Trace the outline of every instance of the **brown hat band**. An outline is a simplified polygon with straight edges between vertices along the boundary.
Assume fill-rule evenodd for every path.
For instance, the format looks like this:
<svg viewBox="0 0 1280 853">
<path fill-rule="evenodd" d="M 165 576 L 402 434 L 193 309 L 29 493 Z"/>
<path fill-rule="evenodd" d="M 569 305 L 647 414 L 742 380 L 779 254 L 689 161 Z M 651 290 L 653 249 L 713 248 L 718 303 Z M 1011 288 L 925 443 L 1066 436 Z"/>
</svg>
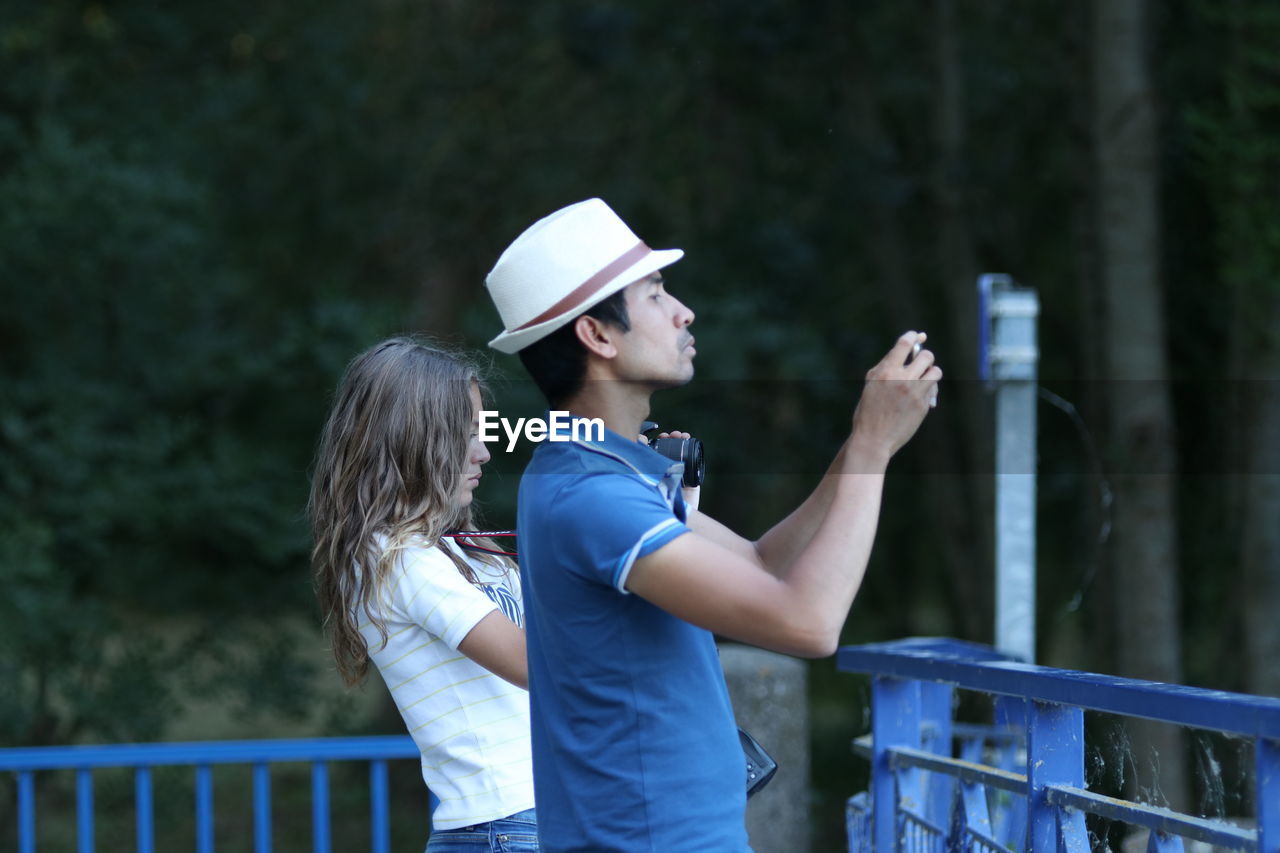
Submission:
<svg viewBox="0 0 1280 853">
<path fill-rule="evenodd" d="M 635 246 L 601 269 L 541 314 L 511 331 L 520 331 L 562 315 L 584 301 L 619 274 L 649 254 L 651 250 L 642 240 Z"/>
</svg>

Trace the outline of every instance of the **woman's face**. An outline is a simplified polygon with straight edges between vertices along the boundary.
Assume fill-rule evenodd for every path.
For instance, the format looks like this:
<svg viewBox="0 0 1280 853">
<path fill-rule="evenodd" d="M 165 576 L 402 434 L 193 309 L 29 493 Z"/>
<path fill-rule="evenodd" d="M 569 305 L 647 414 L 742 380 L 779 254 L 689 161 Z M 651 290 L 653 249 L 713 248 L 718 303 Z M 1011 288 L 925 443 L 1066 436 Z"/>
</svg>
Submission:
<svg viewBox="0 0 1280 853">
<path fill-rule="evenodd" d="M 473 499 L 473 492 L 478 487 L 481 477 L 481 467 L 491 459 L 485 443 L 479 440 L 479 415 L 482 404 L 479 388 L 475 382 L 470 385 L 470 394 L 472 414 L 467 451 L 466 464 L 459 487 L 458 502 L 460 507 L 469 506 Z"/>
</svg>

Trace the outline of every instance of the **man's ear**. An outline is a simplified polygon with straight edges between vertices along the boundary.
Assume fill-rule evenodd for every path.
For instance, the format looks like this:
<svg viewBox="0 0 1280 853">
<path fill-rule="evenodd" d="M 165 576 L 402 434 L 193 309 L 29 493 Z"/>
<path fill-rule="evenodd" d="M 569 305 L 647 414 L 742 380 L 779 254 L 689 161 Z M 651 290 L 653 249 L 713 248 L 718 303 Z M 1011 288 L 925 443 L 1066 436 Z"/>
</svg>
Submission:
<svg viewBox="0 0 1280 853">
<path fill-rule="evenodd" d="M 617 337 L 624 332 L 617 327 L 593 317 L 582 315 L 574 320 L 574 332 L 580 342 L 589 353 L 605 359 L 612 359 L 618 355 Z"/>
</svg>

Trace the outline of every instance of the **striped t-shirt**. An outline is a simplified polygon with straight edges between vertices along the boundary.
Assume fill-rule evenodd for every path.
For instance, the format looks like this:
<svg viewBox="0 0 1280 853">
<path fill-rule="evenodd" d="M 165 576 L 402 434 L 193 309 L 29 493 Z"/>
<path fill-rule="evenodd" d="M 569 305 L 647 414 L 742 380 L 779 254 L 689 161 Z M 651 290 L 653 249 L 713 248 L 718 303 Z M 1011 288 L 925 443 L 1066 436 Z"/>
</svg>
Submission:
<svg viewBox="0 0 1280 853">
<path fill-rule="evenodd" d="M 523 628 L 523 607 L 518 573 L 469 560 L 481 585 L 470 584 L 440 547 L 455 547 L 451 543 L 436 547 L 411 547 L 402 551 L 379 596 L 389 637 L 384 647 L 377 629 L 364 617 L 361 629 L 373 660 L 421 753 L 423 781 L 439 800 L 431 821 L 435 829 L 451 829 L 496 819 L 534 807 L 527 693 L 462 655 L 456 648 L 478 622 L 497 608 Z"/>
</svg>

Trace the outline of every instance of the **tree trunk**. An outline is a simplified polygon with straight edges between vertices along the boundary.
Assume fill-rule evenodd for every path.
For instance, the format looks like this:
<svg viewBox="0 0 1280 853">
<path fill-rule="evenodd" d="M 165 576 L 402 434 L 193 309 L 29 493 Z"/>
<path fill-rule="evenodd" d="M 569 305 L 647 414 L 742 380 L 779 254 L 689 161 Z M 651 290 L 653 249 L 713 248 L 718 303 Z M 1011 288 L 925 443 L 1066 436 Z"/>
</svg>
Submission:
<svg viewBox="0 0 1280 853">
<path fill-rule="evenodd" d="M 961 33 L 954 0 L 932 0 L 934 71 L 934 156 L 930 182 L 937 220 L 937 267 L 943 279 L 939 282 L 950 326 L 943 331 L 952 339 L 948 349 L 960 362 L 944 364 L 946 382 L 949 453 L 954 459 L 968 460 L 963 476 L 939 475 L 939 495 L 946 507 L 957 507 L 939 516 L 948 522 L 949 551 L 960 556 L 963 564 L 950 568 L 958 586 L 971 587 L 984 605 L 975 610 L 986 619 L 975 639 L 993 631 L 994 595 L 994 547 L 991 520 L 994 516 L 993 428 L 989 395 L 977 386 L 975 320 L 977 313 L 976 279 L 980 272 L 967 207 L 963 171 L 966 142 L 966 107 L 961 58 Z M 974 560 L 985 569 L 974 573 Z M 965 541 L 974 543 L 968 548 L 961 547 Z"/>
<path fill-rule="evenodd" d="M 1175 511 L 1174 439 L 1165 345 L 1157 193 L 1159 178 L 1155 139 L 1155 106 L 1147 60 L 1147 20 L 1144 0 L 1094 0 L 1093 130 L 1098 182 L 1100 270 L 1104 296 L 1103 341 L 1107 371 L 1111 440 L 1115 455 L 1115 528 L 1112 561 L 1115 570 L 1117 659 L 1120 675 L 1174 683 L 1182 679 Z M 1136 784 L 1157 786 L 1156 798 L 1176 808 L 1187 803 L 1186 761 L 1179 731 L 1170 726 L 1142 726 L 1134 729 L 1137 768 L 1154 767 L 1155 779 L 1137 778 Z"/>
<path fill-rule="evenodd" d="M 1250 693 L 1280 697 L 1280 550 L 1280 378 L 1280 223 L 1280 203 L 1273 192 L 1258 192 L 1259 187 L 1272 185 L 1280 171 L 1280 88 L 1270 50 L 1280 32 L 1280 13 L 1268 2 L 1235 4 L 1222 14 L 1228 28 L 1223 72 L 1223 114 L 1210 124 L 1205 136 L 1209 185 L 1216 188 L 1215 213 L 1220 226 L 1218 269 L 1232 299 L 1230 376 L 1236 399 L 1229 420 L 1229 471 L 1243 473 L 1235 500 L 1239 519 L 1240 591 L 1246 658 L 1245 684 Z"/>
<path fill-rule="evenodd" d="M 1247 682 L 1250 693 L 1280 697 L 1280 573 L 1280 349 L 1272 340 L 1268 352 L 1259 354 L 1260 367 L 1266 378 L 1248 383 L 1255 398 L 1246 482 L 1242 548 L 1244 587 L 1244 620 L 1247 656 Z M 1280 327 L 1280 297 L 1273 295 L 1269 312 L 1273 329 Z"/>
<path fill-rule="evenodd" d="M 930 178 L 937 215 L 937 255 L 951 327 L 947 331 L 957 341 L 975 341 L 974 328 L 976 313 L 976 279 L 978 272 L 972 233 L 966 215 L 961 167 L 964 161 L 965 134 L 964 107 L 965 102 L 960 61 L 960 37 L 955 11 L 955 0 L 933 0 L 934 93 L 934 160 Z M 964 364 L 948 365 L 948 375 L 957 378 L 975 379 L 976 342 L 963 349 Z"/>
</svg>

